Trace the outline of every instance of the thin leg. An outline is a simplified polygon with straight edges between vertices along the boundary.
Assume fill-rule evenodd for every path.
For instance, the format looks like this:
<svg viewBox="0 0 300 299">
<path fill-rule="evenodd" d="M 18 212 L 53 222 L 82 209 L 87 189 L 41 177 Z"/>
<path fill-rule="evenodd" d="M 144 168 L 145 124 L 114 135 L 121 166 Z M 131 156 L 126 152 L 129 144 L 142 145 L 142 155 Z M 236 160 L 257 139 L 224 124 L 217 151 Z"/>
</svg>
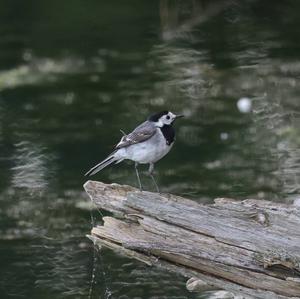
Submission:
<svg viewBox="0 0 300 299">
<path fill-rule="evenodd" d="M 135 169 L 138 181 L 140 191 L 142 191 L 142 187 L 139 174 L 138 169 L 138 164 L 139 163 L 135 162 Z"/>
<path fill-rule="evenodd" d="M 152 163 L 150 163 L 149 166 L 149 174 L 153 182 L 158 193 L 160 193 L 160 191 L 155 179 L 153 175 L 154 168 L 154 164 Z"/>
</svg>

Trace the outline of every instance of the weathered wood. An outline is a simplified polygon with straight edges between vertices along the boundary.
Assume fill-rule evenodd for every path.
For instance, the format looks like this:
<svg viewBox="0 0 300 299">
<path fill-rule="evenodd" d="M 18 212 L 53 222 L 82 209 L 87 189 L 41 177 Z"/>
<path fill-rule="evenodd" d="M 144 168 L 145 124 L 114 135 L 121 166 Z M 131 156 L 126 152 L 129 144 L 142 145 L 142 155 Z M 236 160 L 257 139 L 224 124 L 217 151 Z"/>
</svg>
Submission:
<svg viewBox="0 0 300 299">
<path fill-rule="evenodd" d="M 300 298 L 300 208 L 295 206 L 255 200 L 236 201 L 229 199 L 216 199 L 214 204 L 204 205 L 175 195 L 141 192 L 132 187 L 113 184 L 109 186 L 99 182 L 88 181 L 84 186 L 86 191 L 97 206 L 113 213 L 118 219 L 111 217 L 103 217 L 104 225 L 93 228 L 92 237 L 95 242 L 111 248 L 148 264 L 160 266 L 180 273 L 187 277 L 195 277 L 212 287 L 224 289 L 234 293 L 238 292 L 250 297 L 263 298 Z"/>
</svg>

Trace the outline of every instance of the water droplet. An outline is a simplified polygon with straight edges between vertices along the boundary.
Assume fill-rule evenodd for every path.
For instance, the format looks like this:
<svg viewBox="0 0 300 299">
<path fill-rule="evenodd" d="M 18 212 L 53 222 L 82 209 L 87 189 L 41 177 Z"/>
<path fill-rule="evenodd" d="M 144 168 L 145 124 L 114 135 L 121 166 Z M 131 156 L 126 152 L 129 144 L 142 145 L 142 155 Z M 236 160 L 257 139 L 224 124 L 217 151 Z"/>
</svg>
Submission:
<svg viewBox="0 0 300 299">
<path fill-rule="evenodd" d="M 227 140 L 229 136 L 229 134 L 225 132 L 222 132 L 220 135 L 220 139 L 223 140 Z"/>
<path fill-rule="evenodd" d="M 251 111 L 252 105 L 251 99 L 244 97 L 242 98 L 240 98 L 237 102 L 237 106 L 238 110 L 242 113 L 249 113 Z"/>
</svg>

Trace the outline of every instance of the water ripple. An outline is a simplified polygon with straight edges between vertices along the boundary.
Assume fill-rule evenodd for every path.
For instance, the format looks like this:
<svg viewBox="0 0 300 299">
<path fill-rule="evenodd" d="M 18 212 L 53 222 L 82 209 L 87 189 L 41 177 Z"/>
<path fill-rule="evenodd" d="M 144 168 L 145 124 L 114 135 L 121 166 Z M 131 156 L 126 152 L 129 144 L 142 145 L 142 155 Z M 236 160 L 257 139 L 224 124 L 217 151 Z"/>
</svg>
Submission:
<svg viewBox="0 0 300 299">
<path fill-rule="evenodd" d="M 15 144 L 15 152 L 13 158 L 14 165 L 11 170 L 13 174 L 12 179 L 12 186 L 16 188 L 26 189 L 31 193 L 44 192 L 48 185 L 48 166 L 47 168 L 48 158 L 44 151 L 45 150 L 42 146 L 29 141 L 22 141 Z"/>
</svg>

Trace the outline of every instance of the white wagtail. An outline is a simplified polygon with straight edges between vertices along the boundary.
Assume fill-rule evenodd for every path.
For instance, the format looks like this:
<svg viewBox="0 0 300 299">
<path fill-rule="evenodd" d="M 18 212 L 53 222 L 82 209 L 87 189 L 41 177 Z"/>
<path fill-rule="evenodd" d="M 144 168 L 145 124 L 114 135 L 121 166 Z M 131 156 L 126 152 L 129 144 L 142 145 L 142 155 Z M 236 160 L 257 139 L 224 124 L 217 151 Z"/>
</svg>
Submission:
<svg viewBox="0 0 300 299">
<path fill-rule="evenodd" d="M 140 190 L 142 190 L 142 187 L 138 170 L 138 164 L 149 164 L 149 174 L 153 181 L 158 192 L 159 192 L 158 186 L 153 176 L 154 164 L 168 153 L 174 144 L 175 138 L 175 131 L 172 125 L 176 118 L 184 117 L 181 115 L 176 115 L 168 111 L 162 111 L 162 112 L 151 115 L 148 119 L 137 127 L 128 135 L 121 130 L 123 136 L 120 141 L 115 147 L 115 150 L 104 160 L 92 168 L 85 174 L 86 176 L 93 175 L 112 163 L 118 164 L 126 158 L 135 162 L 135 168 Z"/>
</svg>

